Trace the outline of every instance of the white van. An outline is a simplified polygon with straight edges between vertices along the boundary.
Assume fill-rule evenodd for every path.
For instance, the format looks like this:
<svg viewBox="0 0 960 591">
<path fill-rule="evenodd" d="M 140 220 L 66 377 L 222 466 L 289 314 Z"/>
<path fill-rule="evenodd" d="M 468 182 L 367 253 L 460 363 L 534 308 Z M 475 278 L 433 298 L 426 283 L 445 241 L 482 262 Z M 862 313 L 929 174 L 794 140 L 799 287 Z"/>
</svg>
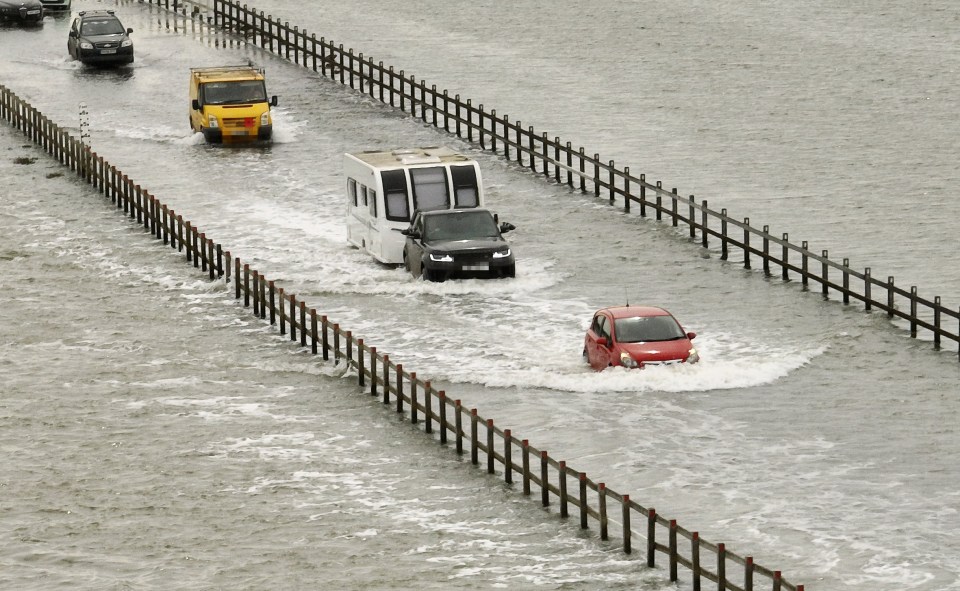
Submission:
<svg viewBox="0 0 960 591">
<path fill-rule="evenodd" d="M 477 162 L 446 147 L 423 147 L 388 151 L 370 151 L 344 154 L 344 169 L 347 185 L 347 216 L 348 239 L 350 243 L 385 264 L 402 264 L 406 237 L 400 232 L 408 227 L 415 212 L 483 207 L 484 203 L 480 171 Z"/>
</svg>

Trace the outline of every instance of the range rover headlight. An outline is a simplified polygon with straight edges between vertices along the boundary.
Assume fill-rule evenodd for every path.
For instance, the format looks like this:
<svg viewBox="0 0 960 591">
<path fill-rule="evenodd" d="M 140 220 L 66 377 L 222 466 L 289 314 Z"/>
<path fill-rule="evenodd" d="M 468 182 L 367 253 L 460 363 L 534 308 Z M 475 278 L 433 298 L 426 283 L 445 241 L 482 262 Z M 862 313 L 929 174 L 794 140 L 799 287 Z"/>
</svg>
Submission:
<svg viewBox="0 0 960 591">
<path fill-rule="evenodd" d="M 497 251 L 493 253 L 492 258 L 496 259 L 509 257 L 511 254 L 511 248 L 507 247 Z"/>
<path fill-rule="evenodd" d="M 93 44 L 89 42 L 85 41 L 81 41 L 79 45 L 81 49 L 93 49 Z"/>
<path fill-rule="evenodd" d="M 621 365 L 627 368 L 636 368 L 641 366 L 637 361 L 632 358 L 629 353 L 625 352 L 621 352 L 620 357 L 620 361 Z"/>
<path fill-rule="evenodd" d="M 429 256 L 431 261 L 438 262 L 453 262 L 453 256 L 446 254 L 437 254 L 431 253 Z"/>
<path fill-rule="evenodd" d="M 121 47 L 129 47 L 133 45 L 133 41 L 130 39 L 124 39 L 121 43 Z"/>
<path fill-rule="evenodd" d="M 218 121 L 215 115 L 211 114 L 208 118 L 208 126 L 211 128 L 218 128 L 219 126 Z"/>
</svg>

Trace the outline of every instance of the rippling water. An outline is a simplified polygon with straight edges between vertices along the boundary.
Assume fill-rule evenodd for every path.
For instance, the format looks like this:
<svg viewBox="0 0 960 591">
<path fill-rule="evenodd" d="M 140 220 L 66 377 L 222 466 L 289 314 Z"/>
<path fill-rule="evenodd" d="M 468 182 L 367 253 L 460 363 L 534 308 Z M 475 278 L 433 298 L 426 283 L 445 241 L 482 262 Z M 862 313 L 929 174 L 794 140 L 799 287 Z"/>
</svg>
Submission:
<svg viewBox="0 0 960 591">
<path fill-rule="evenodd" d="M 135 32 L 137 63 L 127 71 L 91 71 L 66 59 L 66 19 L 48 19 L 40 30 L 0 30 L 0 81 L 67 126 L 77 126 L 79 102 L 88 106 L 93 147 L 213 238 L 373 345 L 531 442 L 665 515 L 813 589 L 958 589 L 958 367 L 955 351 L 936 353 L 885 319 L 718 261 L 668 228 L 611 210 L 601 201 L 551 185 L 337 86 L 248 47 L 222 47 L 215 39 L 170 31 L 162 14 L 137 3 L 78 1 L 74 9 L 114 6 Z M 362 395 L 333 366 L 319 365 L 236 307 L 226 288 L 203 280 L 9 131 L 2 131 L 0 166 L 9 186 L 0 202 L 2 397 L 3 499 L 0 586 L 39 589 L 74 584 L 90 588 L 262 588 L 389 588 L 438 587 L 649 588 L 666 587 L 665 575 L 543 513 L 534 503 L 465 466 Z M 955 88 L 956 8 L 941 4 L 779 7 L 754 2 L 697 3 L 683 8 L 612 2 L 593 9 L 484 2 L 471 4 L 484 18 L 446 2 L 421 2 L 427 20 L 360 0 L 349 10 L 271 0 L 263 9 L 534 125 L 688 191 L 824 248 L 957 302 L 955 200 L 957 136 L 948 93 Z M 480 160 L 491 206 L 517 226 L 518 279 L 422 284 L 349 248 L 343 227 L 340 158 L 344 151 L 441 143 L 471 152 Z M 267 67 L 270 94 L 280 94 L 276 144 L 263 150 L 219 150 L 199 143 L 185 121 L 187 68 L 249 60 Z M 579 361 L 582 336 L 592 309 L 627 299 L 667 305 L 697 337 L 704 364 L 664 371 L 590 373 Z"/>
</svg>

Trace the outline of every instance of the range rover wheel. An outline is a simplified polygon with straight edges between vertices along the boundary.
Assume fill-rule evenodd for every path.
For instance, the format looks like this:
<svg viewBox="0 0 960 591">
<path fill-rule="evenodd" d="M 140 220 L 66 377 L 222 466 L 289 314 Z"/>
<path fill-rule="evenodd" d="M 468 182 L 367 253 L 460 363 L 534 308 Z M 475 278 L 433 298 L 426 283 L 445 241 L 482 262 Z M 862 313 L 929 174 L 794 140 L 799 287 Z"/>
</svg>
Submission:
<svg viewBox="0 0 960 591">
<path fill-rule="evenodd" d="M 422 274 L 423 279 L 427 281 L 436 282 L 442 282 L 445 280 L 445 276 L 443 272 L 424 268 Z"/>
</svg>

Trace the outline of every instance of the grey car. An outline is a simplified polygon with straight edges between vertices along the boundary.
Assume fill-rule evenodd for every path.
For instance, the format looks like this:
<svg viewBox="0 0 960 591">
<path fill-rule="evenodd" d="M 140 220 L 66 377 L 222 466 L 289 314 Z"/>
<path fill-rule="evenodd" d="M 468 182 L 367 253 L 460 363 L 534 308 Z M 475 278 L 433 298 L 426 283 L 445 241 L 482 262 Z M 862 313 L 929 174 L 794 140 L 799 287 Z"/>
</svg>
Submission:
<svg viewBox="0 0 960 591">
<path fill-rule="evenodd" d="M 467 209 L 440 210 L 417 213 L 409 227 L 401 232 L 407 237 L 403 252 L 404 267 L 416 277 L 421 275 L 425 280 L 440 281 L 454 277 L 515 277 L 515 259 L 510 245 L 501 235 L 516 228 L 507 222 L 498 224 L 493 214 L 486 209 L 472 208 Z"/>
</svg>

